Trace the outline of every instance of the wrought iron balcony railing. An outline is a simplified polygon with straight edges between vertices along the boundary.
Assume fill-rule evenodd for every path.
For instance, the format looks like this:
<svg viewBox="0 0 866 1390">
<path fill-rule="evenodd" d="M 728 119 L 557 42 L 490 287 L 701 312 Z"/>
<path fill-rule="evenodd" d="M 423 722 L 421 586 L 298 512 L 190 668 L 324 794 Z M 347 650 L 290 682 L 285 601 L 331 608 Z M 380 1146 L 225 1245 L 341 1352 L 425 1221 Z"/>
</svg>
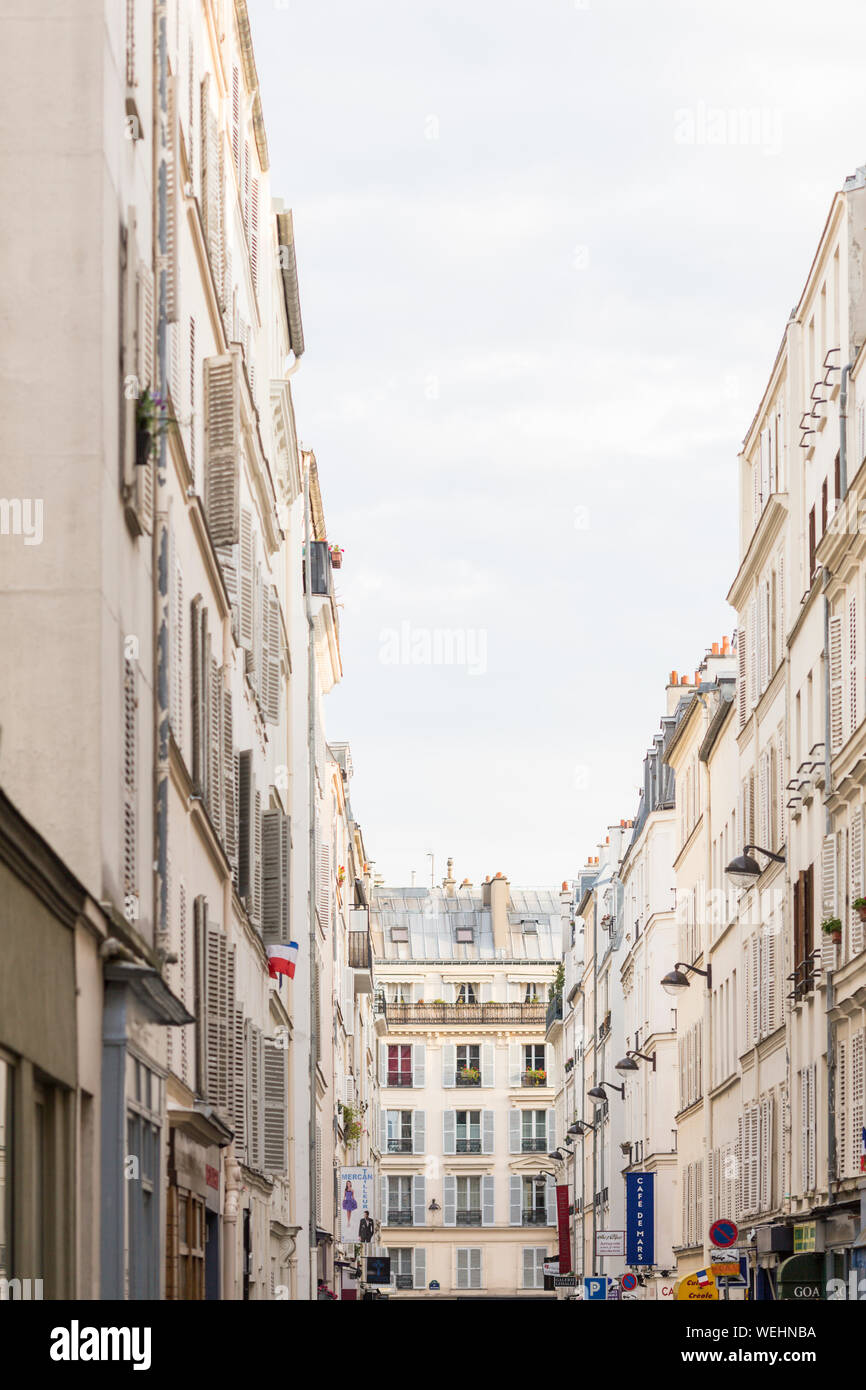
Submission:
<svg viewBox="0 0 866 1390">
<path fill-rule="evenodd" d="M 413 1276 L 410 1274 L 399 1273 L 394 1276 L 395 1280 L 396 1288 L 405 1290 L 414 1288 Z"/>
<path fill-rule="evenodd" d="M 413 1150 L 413 1142 L 411 1138 L 399 1137 L 401 1138 L 389 1138 L 387 1142 L 387 1149 L 388 1153 L 411 1153 Z"/>
<path fill-rule="evenodd" d="M 463 1153 L 482 1153 L 482 1147 L 481 1140 L 474 1138 L 457 1138 L 456 1143 L 456 1151 L 458 1154 Z"/>
<path fill-rule="evenodd" d="M 349 931 L 347 935 L 348 943 L 348 964 L 351 969 L 372 971 L 372 951 L 368 931 Z"/>
<path fill-rule="evenodd" d="M 468 1075 L 458 1071 L 456 1075 L 456 1085 L 459 1087 L 478 1087 L 481 1083 L 481 1079 L 480 1072 L 474 1075 Z"/>
<path fill-rule="evenodd" d="M 387 1220 L 386 1224 L 389 1226 L 411 1226 L 413 1223 L 413 1215 L 412 1208 L 400 1207 L 402 1208 L 389 1208 L 387 1212 Z"/>
<path fill-rule="evenodd" d="M 562 1019 L 563 1013 L 562 994 L 558 993 L 551 998 L 547 1005 L 545 1013 L 545 1025 L 548 1030 L 554 1022 Z"/>
<path fill-rule="evenodd" d="M 545 1138 L 533 1137 L 523 1137 L 521 1143 L 521 1152 L 526 1153 L 547 1153 L 547 1142 Z"/>
<path fill-rule="evenodd" d="M 523 1073 L 520 1084 L 524 1087 L 532 1087 L 545 1086 L 549 1084 L 546 1071 L 541 1070 L 537 1071 L 528 1071 Z"/>
<path fill-rule="evenodd" d="M 532 1024 L 542 1028 L 545 1022 L 546 1006 L 542 1003 L 522 1003 L 488 1002 L 472 1004 L 430 1003 L 416 1003 L 412 1004 L 388 1002 L 385 1007 L 388 1025 L 426 1025 L 435 1026 L 444 1024 L 463 1025 L 473 1028 L 480 1025 Z"/>
<path fill-rule="evenodd" d="M 411 1087 L 413 1084 L 413 1076 L 411 1072 L 388 1072 L 386 1083 L 387 1087 Z"/>
<path fill-rule="evenodd" d="M 546 1209 L 533 1209 L 524 1209 L 522 1215 L 522 1225 L 527 1226 L 543 1226 L 548 1225 Z"/>
<path fill-rule="evenodd" d="M 480 1226 L 482 1223 L 482 1213 L 481 1209 L 470 1208 L 462 1209 L 458 1209 L 456 1213 L 456 1224 L 459 1226 Z"/>
</svg>

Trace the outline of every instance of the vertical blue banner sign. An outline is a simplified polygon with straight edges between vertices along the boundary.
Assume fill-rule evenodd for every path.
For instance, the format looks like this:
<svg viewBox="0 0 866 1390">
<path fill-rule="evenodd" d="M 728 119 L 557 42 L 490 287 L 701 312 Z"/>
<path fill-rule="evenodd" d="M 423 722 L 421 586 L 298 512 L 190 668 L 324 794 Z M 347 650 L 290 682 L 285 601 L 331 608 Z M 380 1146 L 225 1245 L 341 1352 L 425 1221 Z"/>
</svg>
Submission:
<svg viewBox="0 0 866 1390">
<path fill-rule="evenodd" d="M 654 1264 L 654 1173 L 626 1173 L 626 1264 L 632 1266 L 648 1266 Z"/>
</svg>

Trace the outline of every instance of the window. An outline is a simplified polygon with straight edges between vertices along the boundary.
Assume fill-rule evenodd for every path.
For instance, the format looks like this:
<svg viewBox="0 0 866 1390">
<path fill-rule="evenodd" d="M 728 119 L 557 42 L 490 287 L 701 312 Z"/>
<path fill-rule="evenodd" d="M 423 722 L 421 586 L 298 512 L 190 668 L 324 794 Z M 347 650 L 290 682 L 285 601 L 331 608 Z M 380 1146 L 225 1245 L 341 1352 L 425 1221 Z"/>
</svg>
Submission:
<svg viewBox="0 0 866 1390">
<path fill-rule="evenodd" d="M 524 1046 L 524 1065 L 523 1084 L 544 1084 L 546 1080 L 545 1053 L 545 1044 L 529 1044 Z"/>
<path fill-rule="evenodd" d="M 459 1004 L 474 1004 L 478 1002 L 479 994 L 479 988 L 475 983 L 461 982 L 457 987 L 455 1002 Z"/>
<path fill-rule="evenodd" d="M 547 1225 L 547 1182 L 545 1177 L 528 1177 L 523 1179 L 522 1208 L 522 1225 Z"/>
<path fill-rule="evenodd" d="M 160 1231 L 159 1186 L 161 1126 L 161 1078 L 141 1061 L 129 1055 L 127 1059 L 127 1155 L 137 1160 L 137 1181 L 127 1181 L 129 1261 L 129 1298 L 154 1299 L 159 1296 L 159 1239 Z"/>
<path fill-rule="evenodd" d="M 391 1273 L 398 1289 L 410 1289 L 414 1288 L 413 1269 L 414 1264 L 412 1248 L 405 1248 L 389 1247 L 388 1252 L 391 1262 Z"/>
<path fill-rule="evenodd" d="M 539 986 L 534 982 L 527 982 L 524 986 L 524 1003 L 533 1004 L 539 1002 Z"/>
<path fill-rule="evenodd" d="M 480 1248 L 462 1248 L 458 1247 L 456 1253 L 456 1288 L 461 1289 L 482 1289 L 482 1252 Z"/>
<path fill-rule="evenodd" d="M 522 1287 L 526 1289 L 542 1289 L 544 1285 L 544 1276 L 543 1265 L 547 1257 L 546 1248 L 529 1247 L 522 1250 L 523 1261 Z"/>
<path fill-rule="evenodd" d="M 407 927 L 392 927 L 390 930 L 390 938 L 393 943 L 408 943 L 409 936 Z"/>
<path fill-rule="evenodd" d="M 412 1066 L 412 1044 L 389 1044 L 387 1051 L 387 1085 L 395 1087 L 404 1086 L 409 1086 L 413 1085 Z"/>
<path fill-rule="evenodd" d="M 547 1135 L 546 1112 L 542 1110 L 523 1110 L 522 1115 L 522 1126 L 521 1149 L 522 1153 L 547 1153 Z"/>
<path fill-rule="evenodd" d="M 412 1181 L 410 1176 L 390 1176 L 386 1179 L 387 1187 L 387 1225 L 393 1225 L 404 1226 L 413 1224 L 412 1211 Z"/>
<path fill-rule="evenodd" d="M 176 1243 L 177 1271 L 174 1297 L 182 1300 L 204 1300 L 204 1240 L 204 1200 L 180 1189 L 172 1189 L 170 1196 L 175 1196 L 177 1221 L 176 1230 Z"/>
<path fill-rule="evenodd" d="M 481 1112 L 477 1110 L 457 1110 L 456 1115 L 456 1153 L 478 1153 L 482 1152 L 481 1135 Z"/>
<path fill-rule="evenodd" d="M 387 986 L 387 998 L 389 1003 L 406 1004 L 412 1004 L 413 985 L 405 983 L 392 983 Z"/>
<path fill-rule="evenodd" d="M 412 1111 L 387 1111 L 387 1153 L 411 1153 L 413 1148 L 412 1131 Z"/>
<path fill-rule="evenodd" d="M 455 931 L 455 939 L 458 944 L 471 944 L 474 940 L 474 932 L 473 927 L 457 927 Z"/>
<path fill-rule="evenodd" d="M 458 1045 L 456 1049 L 456 1081 L 458 1086 L 479 1086 L 481 1082 L 480 1061 L 480 1045 L 475 1043 L 470 1045 Z"/>
<path fill-rule="evenodd" d="M 480 1176 L 457 1176 L 456 1181 L 456 1224 L 466 1226 L 480 1226 L 482 1222 L 482 1209 L 481 1180 Z"/>
<path fill-rule="evenodd" d="M 12 1145 L 13 1133 L 13 1068 L 0 1056 L 0 1278 L 11 1278 L 13 1273 L 12 1229 L 12 1201 L 15 1176 Z"/>
</svg>

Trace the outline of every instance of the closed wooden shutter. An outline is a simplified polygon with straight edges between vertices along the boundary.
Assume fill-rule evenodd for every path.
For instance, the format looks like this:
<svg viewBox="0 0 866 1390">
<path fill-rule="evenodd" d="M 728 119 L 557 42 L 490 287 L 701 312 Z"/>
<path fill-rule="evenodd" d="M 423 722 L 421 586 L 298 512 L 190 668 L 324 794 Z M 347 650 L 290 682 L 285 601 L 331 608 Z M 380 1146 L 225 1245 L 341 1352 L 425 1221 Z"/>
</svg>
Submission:
<svg viewBox="0 0 866 1390">
<path fill-rule="evenodd" d="M 263 871 L 262 936 L 265 944 L 287 944 L 291 939 L 290 914 L 290 890 L 291 830 L 290 818 L 277 809 L 262 812 L 262 867 Z"/>
<path fill-rule="evenodd" d="M 495 1147 L 495 1112 L 490 1109 L 484 1109 L 481 1115 L 482 1152 L 486 1154 L 493 1154 Z"/>
<path fill-rule="evenodd" d="M 743 728 L 746 722 L 748 710 L 747 669 L 747 634 L 745 626 L 739 628 L 737 638 L 738 680 L 737 688 L 739 728 Z"/>
<path fill-rule="evenodd" d="M 258 295 L 259 283 L 258 258 L 259 228 L 259 181 L 254 176 L 250 181 L 249 237 L 250 260 L 254 292 Z"/>
<path fill-rule="evenodd" d="M 185 706 L 185 652 L 187 635 L 183 591 L 183 576 L 177 552 L 176 540 L 173 527 L 169 533 L 171 584 L 171 600 L 170 611 L 172 664 L 171 669 L 171 724 L 175 742 L 183 753 L 184 731 L 183 713 Z"/>
<path fill-rule="evenodd" d="M 211 270 L 218 295 L 222 295 L 224 273 L 223 256 L 224 243 L 221 138 L 217 117 L 210 107 L 211 75 L 206 72 L 201 85 L 201 202 L 208 253 Z"/>
<path fill-rule="evenodd" d="M 825 836 L 822 845 L 822 920 L 826 920 L 837 916 L 838 889 L 837 872 L 837 854 L 836 835 L 831 833 Z M 835 969 L 836 965 L 837 949 L 828 935 L 822 932 L 821 958 L 824 969 Z"/>
<path fill-rule="evenodd" d="M 426 1112 L 422 1110 L 415 1110 L 412 1115 L 412 1151 L 416 1154 L 424 1154 L 426 1150 Z"/>
<path fill-rule="evenodd" d="M 426 1176 L 414 1174 L 412 1178 L 412 1198 L 413 1226 L 426 1226 Z"/>
<path fill-rule="evenodd" d="M 759 1117 L 759 1153 L 758 1192 L 758 1209 L 763 1212 L 771 1210 L 773 1206 L 773 1187 L 774 1123 L 774 1097 L 769 1095 L 760 1100 Z"/>
<path fill-rule="evenodd" d="M 167 139 L 166 184 L 167 199 L 166 212 L 166 312 L 168 323 L 176 323 L 179 313 L 178 259 L 180 191 L 180 166 L 178 136 L 178 85 L 176 77 L 170 76 L 167 82 Z"/>
<path fill-rule="evenodd" d="M 255 794 L 254 823 L 254 895 L 251 919 L 256 927 L 261 931 L 263 896 L 262 861 L 262 800 L 260 791 L 256 790 Z"/>
<path fill-rule="evenodd" d="M 204 359 L 205 421 L 205 510 L 213 544 L 218 547 L 235 545 L 239 538 L 240 403 L 238 365 L 240 360 L 236 352 Z"/>
<path fill-rule="evenodd" d="M 413 1079 L 412 1084 L 414 1088 L 423 1088 L 425 1084 L 426 1066 L 426 1045 L 422 1043 L 412 1043 L 412 1071 Z"/>
<path fill-rule="evenodd" d="M 866 1033 L 861 1028 L 853 1034 L 851 1041 L 851 1072 L 850 1105 L 851 1143 L 850 1172 L 853 1177 L 861 1177 L 866 1171 L 866 1148 L 863 1129 L 866 1118 L 864 1111 L 864 1043 L 866 1043 Z"/>
<path fill-rule="evenodd" d="M 267 586 L 264 595 L 265 614 L 264 649 L 264 676 L 262 696 L 265 719 L 274 725 L 279 722 L 280 715 L 281 625 L 279 599 L 275 586 Z"/>
<path fill-rule="evenodd" d="M 523 1067 L 523 1055 L 520 1043 L 509 1043 L 508 1065 L 509 1069 L 509 1086 L 512 1087 L 520 1086 Z"/>
<path fill-rule="evenodd" d="M 777 592 L 779 653 L 780 660 L 784 659 L 787 633 L 786 624 L 785 585 L 785 559 L 784 550 L 779 550 L 777 562 Z"/>
<path fill-rule="evenodd" d="M 765 581 L 760 587 L 759 592 L 760 626 L 760 677 L 761 693 L 768 686 L 770 662 L 769 655 L 770 643 L 769 584 Z"/>
<path fill-rule="evenodd" d="M 123 826 L 122 849 L 124 903 L 124 913 L 128 921 L 135 921 L 138 915 L 137 810 L 138 791 L 137 678 L 136 663 L 128 659 L 124 662 L 123 693 Z"/>
<path fill-rule="evenodd" d="M 830 692 L 830 726 L 831 752 L 835 753 L 844 743 L 844 722 L 842 648 L 842 617 L 834 616 L 829 619 L 829 670 Z"/>
<path fill-rule="evenodd" d="M 236 1004 L 234 1015 L 234 1022 L 232 1043 L 233 1089 L 232 1121 L 234 1132 L 234 1147 L 235 1155 L 241 1162 L 246 1160 L 247 1130 L 246 1114 L 247 1102 L 245 1024 L 243 1006 Z"/>
<path fill-rule="evenodd" d="M 253 641 L 254 555 L 254 543 L 251 513 L 245 507 L 240 516 L 239 575 L 239 644 L 248 651 L 252 651 Z"/>
<path fill-rule="evenodd" d="M 207 1100 L 231 1116 L 233 1105 L 235 1002 L 235 962 L 234 947 L 229 947 L 225 936 L 218 925 L 208 922 L 206 929 L 206 1058 Z"/>
<path fill-rule="evenodd" d="M 321 821 L 317 816 L 315 833 L 316 849 L 316 909 L 320 927 L 324 933 L 329 929 L 331 918 L 331 883 L 330 844 L 325 841 L 322 832 Z"/>
<path fill-rule="evenodd" d="M 221 670 L 212 657 L 210 663 L 210 696 L 207 746 L 208 753 L 207 805 L 211 822 L 217 835 L 222 839 L 223 779 L 222 706 L 223 683 Z"/>
<path fill-rule="evenodd" d="M 809 1175 L 808 1190 L 814 1190 L 817 1182 L 816 1142 L 816 1065 L 814 1062 L 808 1069 L 809 1082 L 808 1089 L 809 1104 L 808 1125 L 808 1171 Z"/>
<path fill-rule="evenodd" d="M 426 1288 L 426 1249 L 415 1246 L 412 1253 L 413 1259 L 413 1287 L 416 1289 L 422 1289 Z"/>
<path fill-rule="evenodd" d="M 259 1171 L 263 1169 L 263 1117 L 262 1094 L 262 1061 L 263 1041 L 261 1029 L 248 1020 L 247 1037 L 248 1130 L 247 1141 L 250 1166 Z M 321 1143 L 317 1141 L 317 1163 L 321 1152 Z M 317 1206 L 321 1210 L 321 1199 Z"/>
<path fill-rule="evenodd" d="M 481 1047 L 480 1059 L 481 1063 L 481 1087 L 490 1088 L 495 1085 L 495 1049 L 493 1043 L 483 1043 Z"/>
<path fill-rule="evenodd" d="M 755 1046 L 759 1040 L 761 1032 L 761 973 L 760 938 L 759 934 L 753 934 L 750 940 L 749 968 L 750 1030 L 750 1046 Z"/>
<path fill-rule="evenodd" d="M 707 1184 L 708 1220 L 710 1224 L 719 1218 L 719 1149 L 713 1149 L 707 1153 Z"/>
<path fill-rule="evenodd" d="M 239 68 L 235 65 L 232 70 L 231 117 L 231 131 L 232 153 L 236 171 L 240 174 L 240 87 Z"/>
<path fill-rule="evenodd" d="M 238 893 L 249 914 L 253 906 L 255 863 L 255 788 L 252 750 L 241 750 L 238 759 Z"/>
<path fill-rule="evenodd" d="M 520 1226 L 522 1222 L 522 1178 L 518 1175 L 510 1175 L 509 1180 L 509 1224 L 513 1226 Z"/>
<path fill-rule="evenodd" d="M 444 1043 L 442 1047 L 442 1088 L 454 1088 L 456 1083 L 456 1044 Z"/>
<path fill-rule="evenodd" d="M 272 1174 L 286 1175 L 288 1170 L 288 1102 L 287 1053 L 279 1040 L 265 1039 L 263 1049 L 264 1102 L 263 1107 L 263 1147 L 264 1168 Z"/>
<path fill-rule="evenodd" d="M 749 697 L 750 708 L 754 708 L 759 696 L 759 643 L 760 639 L 759 626 L 759 607 L 756 598 L 750 601 L 748 628 L 750 641 L 749 658 Z"/>
<path fill-rule="evenodd" d="M 482 1197 L 482 1226 L 492 1226 L 495 1222 L 495 1182 L 493 1174 L 484 1174 L 481 1179 Z"/>
<path fill-rule="evenodd" d="M 224 686 L 222 694 L 222 774 L 224 803 L 223 826 L 223 835 L 225 851 L 231 867 L 233 880 L 237 881 L 238 831 L 237 818 L 237 773 L 233 734 L 233 714 L 231 690 Z"/>
<path fill-rule="evenodd" d="M 777 822 L 776 829 L 777 837 L 777 848 L 781 849 L 787 842 L 786 791 L 785 746 L 784 725 L 780 724 L 778 732 L 776 762 L 776 778 Z"/>
<path fill-rule="evenodd" d="M 857 666 L 857 600 L 855 594 L 849 601 L 848 614 L 848 734 L 853 733 L 858 723 L 858 689 Z"/>
<path fill-rule="evenodd" d="M 836 1047 L 836 1097 L 835 1120 L 837 1151 L 837 1172 L 834 1176 L 842 1179 L 848 1176 L 848 1135 L 849 1131 L 848 1098 L 848 1053 L 846 1041 L 840 1040 Z"/>
<path fill-rule="evenodd" d="M 854 907 L 854 902 L 864 895 L 863 836 L 863 807 L 859 804 L 852 807 L 850 814 L 849 841 L 850 903 L 849 934 L 849 949 L 852 956 L 860 953 L 864 947 L 864 925 L 858 912 Z"/>
<path fill-rule="evenodd" d="M 443 1178 L 443 1225 L 448 1226 L 456 1226 L 456 1176 L 446 1174 Z"/>
</svg>

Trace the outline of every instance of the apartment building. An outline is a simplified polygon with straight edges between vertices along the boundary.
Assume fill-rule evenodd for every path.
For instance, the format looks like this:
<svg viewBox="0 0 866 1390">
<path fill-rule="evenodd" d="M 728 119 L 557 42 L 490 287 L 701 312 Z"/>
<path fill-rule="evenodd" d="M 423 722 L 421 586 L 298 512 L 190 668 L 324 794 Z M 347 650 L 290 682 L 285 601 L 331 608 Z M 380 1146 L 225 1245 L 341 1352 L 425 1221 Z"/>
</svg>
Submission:
<svg viewBox="0 0 866 1390">
<path fill-rule="evenodd" d="M 372 1105 L 371 960 L 357 946 L 366 896 L 363 842 L 347 801 L 351 759 L 325 743 L 323 701 L 342 674 L 335 569 L 314 453 L 299 449 L 290 382 L 304 354 L 292 216 L 271 193 L 268 149 L 245 0 L 166 0 L 165 4 L 89 5 L 71 26 L 43 9 L 8 28 L 9 77 L 27 133 L 6 131 L 9 175 L 33 197 L 2 214 L 9 257 L 42 270 L 4 284 L 3 311 L 22 328 L 15 353 L 6 348 L 5 377 L 19 383 L 0 424 L 8 482 L 32 528 L 0 547 L 0 643 L 18 655 L 0 673 L 0 784 L 43 872 L 63 867 L 63 958 L 74 926 L 75 1019 L 58 980 L 55 1016 L 63 1047 L 34 1048 L 41 1012 L 0 1036 L 16 1132 L 33 1134 L 32 1106 L 49 1119 L 53 1146 L 67 1133 L 69 1216 L 57 1287 L 91 1298 L 314 1298 L 317 1277 L 334 1277 L 336 1167 L 359 1147 L 350 1108 Z M 5 1261 L 13 1276 L 42 1278 L 34 1233 L 20 1231 Z M 294 944 L 295 978 L 270 974 L 269 951 Z M 57 192 L 62 191 L 64 257 L 55 255 Z"/>
<path fill-rule="evenodd" d="M 514 889 L 500 872 L 476 888 L 466 880 L 458 885 L 449 859 L 447 876 L 439 888 L 374 888 L 371 907 L 371 924 L 381 1000 L 378 1134 L 381 1180 L 378 1247 L 389 1253 L 395 1297 L 545 1297 L 543 1263 L 557 1253 L 555 1190 L 556 1169 L 548 1157 L 558 1143 L 554 1102 L 557 1086 L 544 1033 L 550 993 L 561 955 L 563 896 L 553 890 Z"/>
</svg>

